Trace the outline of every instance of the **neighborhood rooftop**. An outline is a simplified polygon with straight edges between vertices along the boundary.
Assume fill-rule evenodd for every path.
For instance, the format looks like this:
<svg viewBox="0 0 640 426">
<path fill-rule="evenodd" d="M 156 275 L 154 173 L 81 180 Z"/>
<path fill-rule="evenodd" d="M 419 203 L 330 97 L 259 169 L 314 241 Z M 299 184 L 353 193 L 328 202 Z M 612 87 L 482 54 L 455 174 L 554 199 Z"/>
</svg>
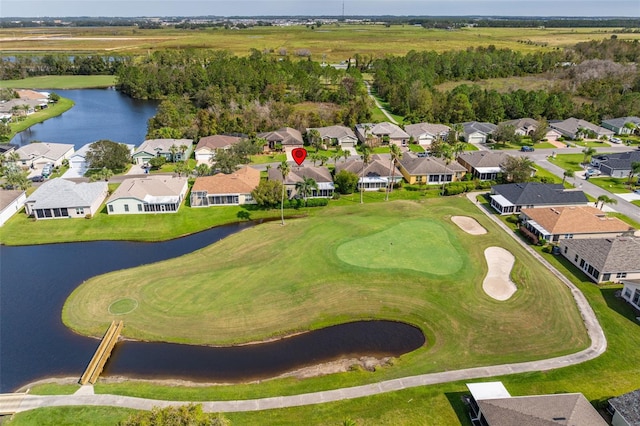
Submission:
<svg viewBox="0 0 640 426">
<path fill-rule="evenodd" d="M 563 240 L 563 244 L 573 251 L 577 253 L 582 259 L 586 259 L 593 267 L 600 271 L 640 271 L 640 237 L 618 237 L 616 238 L 586 239 L 573 239 Z"/>
<path fill-rule="evenodd" d="M 44 209 L 57 208 L 61 206 L 88 206 L 92 204 L 96 198 L 104 192 L 106 187 L 106 182 L 78 183 L 60 178 L 45 181 L 25 202 L 32 204 L 32 210 L 39 209 Z"/>
<path fill-rule="evenodd" d="M 236 194 L 249 193 L 260 183 L 260 171 L 250 167 L 244 167 L 230 174 L 225 174 L 221 173 L 211 176 L 201 177 L 197 178 L 192 188 L 192 192 L 201 191 L 205 191 L 209 194 Z"/>
<path fill-rule="evenodd" d="M 515 205 L 519 205 L 526 206 L 530 205 L 551 204 L 555 205 L 587 203 L 587 198 L 583 191 L 575 190 L 566 190 L 562 184 L 546 184 L 535 182 L 530 182 L 526 183 L 516 183 L 496 185 L 493 188 L 494 192 L 502 196 Z"/>
<path fill-rule="evenodd" d="M 520 211 L 552 234 L 569 234 L 590 233 L 625 232 L 634 229 L 616 217 L 607 217 L 605 213 L 598 209 L 590 206 L 569 206 L 567 207 L 535 208 L 524 208 Z"/>
</svg>

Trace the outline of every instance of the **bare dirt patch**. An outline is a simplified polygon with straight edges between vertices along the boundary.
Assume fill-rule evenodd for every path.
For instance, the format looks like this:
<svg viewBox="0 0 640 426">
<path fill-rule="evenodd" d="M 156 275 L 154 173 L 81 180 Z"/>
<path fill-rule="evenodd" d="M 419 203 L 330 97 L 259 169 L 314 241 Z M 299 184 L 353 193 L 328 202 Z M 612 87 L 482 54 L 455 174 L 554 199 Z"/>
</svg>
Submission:
<svg viewBox="0 0 640 426">
<path fill-rule="evenodd" d="M 508 300 L 517 290 L 516 285 L 511 281 L 510 276 L 511 271 L 515 262 L 515 257 L 508 251 L 499 247 L 488 247 L 484 252 L 488 267 L 488 272 L 483 282 L 483 290 L 491 297 L 497 300 L 502 301 Z"/>
<path fill-rule="evenodd" d="M 454 223 L 464 231 L 472 235 L 482 235 L 487 233 L 487 230 L 483 227 L 474 219 L 470 217 L 466 216 L 452 216 L 451 219 Z"/>
</svg>

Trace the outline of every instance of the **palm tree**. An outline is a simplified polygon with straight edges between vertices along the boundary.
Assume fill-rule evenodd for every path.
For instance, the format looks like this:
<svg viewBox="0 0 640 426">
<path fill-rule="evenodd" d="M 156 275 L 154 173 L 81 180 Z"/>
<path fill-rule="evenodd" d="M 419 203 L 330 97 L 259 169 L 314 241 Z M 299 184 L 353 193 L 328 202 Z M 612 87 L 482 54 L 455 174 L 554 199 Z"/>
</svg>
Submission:
<svg viewBox="0 0 640 426">
<path fill-rule="evenodd" d="M 390 150 L 390 168 L 392 172 L 391 180 L 387 187 L 387 191 L 385 200 L 388 201 L 389 199 L 389 195 L 393 189 L 395 174 L 395 163 L 401 159 L 403 154 L 399 146 L 391 143 Z"/>
<path fill-rule="evenodd" d="M 563 177 L 562 184 L 564 185 L 566 178 L 570 177 L 574 177 L 574 171 L 572 170 L 565 170 L 563 173 Z"/>
<path fill-rule="evenodd" d="M 290 172 L 290 166 L 284 159 L 278 167 L 281 172 L 282 178 L 282 184 L 281 207 L 281 225 L 283 226 L 285 225 L 284 218 L 284 206 L 285 186 L 285 182 L 286 178 Z"/>
<path fill-rule="evenodd" d="M 606 195 L 602 195 L 598 197 L 596 202 L 596 206 L 600 205 L 599 207 L 602 211 L 604 204 L 610 204 L 614 205 L 617 204 L 617 200 L 613 198 L 611 198 Z"/>
<path fill-rule="evenodd" d="M 631 165 L 631 169 L 628 176 L 628 183 L 630 186 L 633 182 L 633 179 L 634 175 L 640 174 L 640 162 L 633 162 Z"/>
<path fill-rule="evenodd" d="M 321 161 L 322 158 L 321 155 L 316 152 L 315 153 L 311 153 L 309 156 L 309 158 L 311 161 L 314 167 L 316 166 L 316 162 Z"/>
<path fill-rule="evenodd" d="M 371 158 L 370 148 L 366 145 L 361 146 L 362 152 L 361 158 L 363 162 L 360 179 L 360 201 L 361 205 L 363 202 L 363 198 L 364 184 L 363 180 L 364 176 L 364 171 L 366 167 L 369 163 Z"/>
<path fill-rule="evenodd" d="M 445 172 L 444 174 L 445 178 L 442 183 L 441 195 L 444 195 L 444 190 L 446 181 L 446 177 L 448 169 L 448 165 L 455 159 L 454 155 L 455 155 L 454 151 L 450 145 L 445 144 L 441 152 L 441 157 L 445 164 Z"/>
<path fill-rule="evenodd" d="M 169 148 L 169 150 L 171 154 L 171 160 L 172 162 L 176 162 L 176 155 L 179 150 L 179 148 L 174 144 L 172 144 Z"/>
<path fill-rule="evenodd" d="M 338 160 L 342 158 L 344 154 L 344 153 L 340 147 L 339 148 L 339 149 L 333 153 L 332 152 L 331 158 L 334 162 L 334 167 L 338 165 L 337 164 Z"/>
<path fill-rule="evenodd" d="M 592 147 L 586 147 L 586 148 L 582 150 L 583 156 L 584 154 L 583 160 L 583 164 L 587 164 L 590 162 L 591 158 L 597 151 Z"/>
<path fill-rule="evenodd" d="M 316 181 L 312 178 L 308 178 L 304 176 L 303 177 L 302 181 L 297 182 L 295 186 L 297 193 L 302 196 L 306 207 L 307 205 L 307 200 L 308 196 L 312 195 L 314 190 L 318 190 L 318 185 Z"/>
<path fill-rule="evenodd" d="M 320 147 L 322 143 L 322 140 L 319 131 L 316 129 L 310 129 L 308 133 L 308 138 L 309 144 L 315 148 L 316 153 L 318 152 Z"/>
<path fill-rule="evenodd" d="M 181 144 L 179 148 L 179 150 L 181 154 L 182 160 L 185 161 L 188 159 L 184 158 L 184 155 L 188 148 L 188 146 L 184 144 Z"/>
</svg>

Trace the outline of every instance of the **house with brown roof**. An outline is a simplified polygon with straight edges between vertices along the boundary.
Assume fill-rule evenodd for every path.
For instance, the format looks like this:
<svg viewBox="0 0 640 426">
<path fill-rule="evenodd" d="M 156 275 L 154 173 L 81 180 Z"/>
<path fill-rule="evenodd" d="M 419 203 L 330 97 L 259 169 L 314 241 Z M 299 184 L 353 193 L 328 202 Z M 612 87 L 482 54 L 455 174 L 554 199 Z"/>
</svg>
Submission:
<svg viewBox="0 0 640 426">
<path fill-rule="evenodd" d="M 514 126 L 516 134 L 522 136 L 528 136 L 532 134 L 539 126 L 539 122 L 537 120 L 530 118 L 523 118 L 519 119 L 511 120 L 499 123 L 505 125 L 510 125 Z M 555 141 L 563 135 L 558 131 L 549 127 L 546 133 L 544 138 L 548 141 Z"/>
<path fill-rule="evenodd" d="M 335 172 L 338 173 L 342 170 L 346 170 L 359 176 L 358 186 L 358 190 L 362 189 L 365 191 L 375 191 L 389 186 L 390 182 L 396 183 L 402 180 L 402 174 L 395 165 L 391 165 L 389 160 L 376 154 L 371 157 L 371 161 L 364 166 L 363 160 L 359 158 L 351 158 L 345 162 L 336 164 Z"/>
<path fill-rule="evenodd" d="M 65 159 L 70 159 L 74 153 L 75 149 L 73 144 L 67 144 L 42 142 L 28 144 L 20 147 L 15 151 L 19 156 L 22 166 L 34 168 L 41 168 L 45 165 L 51 163 L 55 166 L 60 166 Z"/>
<path fill-rule="evenodd" d="M 499 151 L 467 151 L 462 153 L 457 157 L 457 161 L 476 179 L 483 181 L 487 181 L 496 180 L 499 174 L 503 173 L 502 165 L 510 156 L 509 154 Z"/>
<path fill-rule="evenodd" d="M 418 157 L 405 153 L 398 164 L 399 169 L 406 181 L 410 184 L 421 184 L 434 185 L 459 181 L 467 172 L 463 166 L 456 162 L 447 164 L 441 159 L 434 157 Z"/>
<path fill-rule="evenodd" d="M 597 283 L 612 281 L 619 282 L 623 279 L 630 279 L 635 280 L 640 279 L 640 237 L 625 237 L 594 239 L 566 239 L 560 240 L 559 247 L 563 256 L 582 271 L 591 279 Z"/>
<path fill-rule="evenodd" d="M 470 419 L 474 425 L 491 426 L 512 426 L 516 425 L 531 426 L 575 425 L 606 426 L 607 422 L 602 418 L 598 412 L 581 393 L 565 393 L 545 395 L 521 396 L 511 396 L 501 382 L 487 382 L 466 384 L 472 396 L 466 398 L 470 411 Z"/>
<path fill-rule="evenodd" d="M 212 176 L 197 177 L 192 188 L 190 197 L 191 203 L 191 207 L 201 207 L 235 205 L 256 204 L 253 199 L 251 193 L 260 183 L 260 171 L 247 166 L 229 174 L 220 173 Z"/>
<path fill-rule="evenodd" d="M 333 179 L 329 170 L 325 167 L 310 166 L 303 163 L 303 165 L 291 167 L 290 171 L 285 180 L 284 183 L 289 199 L 299 197 L 297 193 L 296 184 L 303 181 L 306 177 L 314 180 L 317 185 L 317 189 L 313 189 L 311 194 L 306 198 L 329 198 L 333 197 L 334 191 L 334 186 Z M 270 168 L 268 172 L 268 179 L 283 182 L 282 174 L 277 168 Z"/>
<path fill-rule="evenodd" d="M 178 211 L 188 189 L 188 178 L 165 175 L 149 175 L 142 178 L 133 178 L 125 179 L 106 202 L 108 214 L 136 214 L 159 213 L 174 213 Z"/>
<path fill-rule="evenodd" d="M 195 148 L 195 158 L 198 163 L 203 163 L 208 164 L 215 158 L 216 150 L 220 149 L 227 150 L 242 140 L 242 138 L 238 136 L 226 135 L 214 135 L 201 138 Z"/>
<path fill-rule="evenodd" d="M 301 148 L 303 147 L 303 140 L 301 132 L 296 129 L 288 127 L 286 127 L 273 131 L 260 133 L 256 136 L 267 141 L 265 148 L 266 151 L 272 151 L 277 149 L 282 150 L 286 149 Z"/>
<path fill-rule="evenodd" d="M 559 121 L 550 121 L 549 126 L 561 133 L 564 137 L 572 139 L 587 137 L 587 133 L 592 133 L 598 139 L 605 137 L 609 138 L 614 135 L 614 131 L 599 126 L 584 120 L 572 117 L 565 120 Z"/>
<path fill-rule="evenodd" d="M 442 124 L 435 124 L 423 122 L 424 123 L 420 123 L 405 125 L 404 128 L 405 132 L 417 143 L 426 148 L 430 147 L 433 142 L 437 140 L 445 140 L 451 128 L 450 127 Z"/>
<path fill-rule="evenodd" d="M 632 236 L 635 229 L 616 217 L 607 217 L 606 213 L 596 208 L 589 206 L 568 206 L 566 207 L 530 208 L 521 209 L 520 219 L 522 224 L 521 229 L 524 233 L 537 240 L 544 238 L 548 241 L 557 242 L 562 239 L 597 238 L 606 238 L 627 235 Z"/>
</svg>

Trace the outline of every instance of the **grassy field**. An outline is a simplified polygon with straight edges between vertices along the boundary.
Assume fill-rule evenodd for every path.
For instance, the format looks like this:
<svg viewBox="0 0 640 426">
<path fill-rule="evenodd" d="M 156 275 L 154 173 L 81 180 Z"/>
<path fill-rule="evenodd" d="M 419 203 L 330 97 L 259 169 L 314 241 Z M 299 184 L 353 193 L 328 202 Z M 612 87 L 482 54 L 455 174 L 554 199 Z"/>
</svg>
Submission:
<svg viewBox="0 0 640 426">
<path fill-rule="evenodd" d="M 58 102 L 44 109 L 42 109 L 28 116 L 23 120 L 15 122 L 9 124 L 11 130 L 11 134 L 1 137 L 0 138 L 0 142 L 8 142 L 18 133 L 30 127 L 35 124 L 42 122 L 50 118 L 60 115 L 74 106 L 74 102 L 72 100 L 65 98 L 60 98 Z"/>
<path fill-rule="evenodd" d="M 0 88 L 7 88 L 52 89 L 74 89 L 97 88 L 104 88 L 114 86 L 116 82 L 116 77 L 109 75 L 99 75 L 95 76 L 43 76 L 33 77 L 17 80 L 0 80 Z"/>
<path fill-rule="evenodd" d="M 251 48 L 276 54 L 283 48 L 294 58 L 296 50 L 309 49 L 315 59 L 336 62 L 345 60 L 357 53 L 379 57 L 387 55 L 402 55 L 412 50 L 431 50 L 440 51 L 465 49 L 471 46 L 482 46 L 493 45 L 499 48 L 508 48 L 520 51 L 548 50 L 558 47 L 566 47 L 582 41 L 610 38 L 612 34 L 624 39 L 640 39 L 640 33 L 621 33 L 616 29 L 588 28 L 559 28 L 555 29 L 535 28 L 468 28 L 452 31 L 420 28 L 408 25 L 393 25 L 388 28 L 382 25 L 337 24 L 323 26 L 314 30 L 304 27 L 257 27 L 241 30 L 210 29 L 194 30 L 167 29 L 147 30 L 128 27 L 86 28 L 0 29 L 0 40 L 4 53 L 61 52 L 89 53 L 93 52 L 143 54 L 155 49 L 190 48 L 207 48 L 228 50 L 239 55 L 249 55 Z"/>
<path fill-rule="evenodd" d="M 600 177 L 593 177 L 589 178 L 589 182 L 602 188 L 612 193 L 630 193 L 632 190 L 628 183 L 628 178 L 615 178 L 608 176 L 604 176 Z M 636 181 L 634 177 L 634 184 Z"/>
<path fill-rule="evenodd" d="M 583 171 L 582 163 L 584 159 L 584 154 L 556 154 L 556 157 L 549 157 L 548 161 L 566 170 L 571 170 L 575 172 L 579 171 Z"/>
<path fill-rule="evenodd" d="M 543 90 L 550 90 L 554 88 L 554 81 L 544 76 L 524 76 L 520 77 L 515 77 L 497 78 L 484 80 L 474 81 L 465 80 L 445 82 L 435 86 L 437 90 L 444 92 L 451 91 L 456 87 L 463 84 L 470 85 L 477 85 L 486 90 L 495 90 L 501 93 L 506 93 L 521 89 L 526 91 Z"/>
</svg>

